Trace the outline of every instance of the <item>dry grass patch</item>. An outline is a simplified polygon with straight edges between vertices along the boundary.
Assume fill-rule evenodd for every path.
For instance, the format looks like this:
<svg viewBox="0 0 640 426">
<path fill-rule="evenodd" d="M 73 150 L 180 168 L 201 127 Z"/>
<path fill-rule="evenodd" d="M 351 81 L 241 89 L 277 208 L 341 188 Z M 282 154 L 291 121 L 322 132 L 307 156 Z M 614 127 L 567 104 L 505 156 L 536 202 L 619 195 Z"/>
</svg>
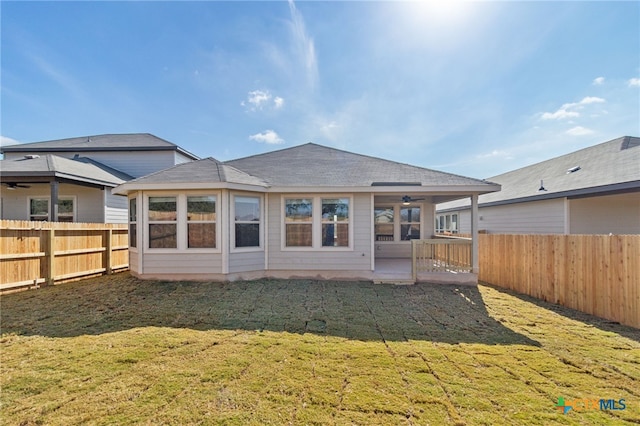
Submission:
<svg viewBox="0 0 640 426">
<path fill-rule="evenodd" d="M 7 425 L 52 424 L 370 424 L 516 424 L 640 424 L 640 331 L 485 286 L 467 287 L 429 285 L 385 286 L 366 283 L 264 280 L 236 283 L 147 282 L 123 274 L 2 296 L 2 335 L 0 339 L 2 387 L 0 415 Z M 626 399 L 627 410 L 560 413 L 554 406 L 559 398 Z"/>
</svg>

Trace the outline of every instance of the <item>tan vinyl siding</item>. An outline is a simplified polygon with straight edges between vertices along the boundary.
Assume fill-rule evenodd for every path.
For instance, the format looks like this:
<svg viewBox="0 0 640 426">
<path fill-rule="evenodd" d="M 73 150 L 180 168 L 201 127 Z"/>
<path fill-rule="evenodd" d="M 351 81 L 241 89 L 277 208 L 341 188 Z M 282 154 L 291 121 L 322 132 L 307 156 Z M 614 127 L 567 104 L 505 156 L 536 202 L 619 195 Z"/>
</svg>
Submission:
<svg viewBox="0 0 640 426">
<path fill-rule="evenodd" d="M 570 222 L 570 234 L 640 234 L 640 192 L 569 200 Z"/>
<path fill-rule="evenodd" d="M 554 199 L 488 207 L 479 208 L 479 229 L 494 233 L 513 234 L 517 233 L 530 234 L 563 234 L 565 215 L 564 199 Z M 461 229 L 462 233 L 470 232 L 470 214 L 463 216 L 465 228 Z"/>
<path fill-rule="evenodd" d="M 144 253 L 144 265 L 142 273 L 147 274 L 213 274 L 222 272 L 221 255 L 216 253 L 195 253 L 186 251 L 178 253 Z"/>
<path fill-rule="evenodd" d="M 265 268 L 265 256 L 264 251 L 257 251 L 255 252 L 246 252 L 230 253 L 229 258 L 229 272 L 232 273 L 254 271 L 263 271 Z"/>
<path fill-rule="evenodd" d="M 269 199 L 268 211 L 269 223 L 268 236 L 269 270 L 276 270 L 371 270 L 371 223 L 372 207 L 370 194 L 353 194 L 353 204 L 350 214 L 350 226 L 353 226 L 353 250 L 333 250 L 329 249 L 315 250 L 289 250 L 283 251 L 281 246 L 282 210 L 280 194 L 270 194 Z"/>
</svg>

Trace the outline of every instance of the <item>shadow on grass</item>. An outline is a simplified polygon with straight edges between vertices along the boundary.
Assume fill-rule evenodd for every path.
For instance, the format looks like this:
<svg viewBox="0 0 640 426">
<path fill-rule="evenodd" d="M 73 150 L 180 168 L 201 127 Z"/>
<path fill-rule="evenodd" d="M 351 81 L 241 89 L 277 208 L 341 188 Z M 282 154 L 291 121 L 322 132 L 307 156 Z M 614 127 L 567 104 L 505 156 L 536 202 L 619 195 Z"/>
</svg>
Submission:
<svg viewBox="0 0 640 426">
<path fill-rule="evenodd" d="M 427 340 L 448 343 L 517 344 L 540 346 L 537 342 L 507 328 L 489 316 L 478 289 L 470 286 L 420 284 L 411 286 L 376 285 L 366 282 L 347 282 L 300 280 L 265 280 L 229 283 L 144 281 L 124 273 L 115 275 L 2 296 L 1 333 L 58 337 L 94 335 L 147 326 L 181 328 L 200 330 L 268 330 L 277 332 L 310 333 L 367 341 L 374 340 L 381 341 Z"/>
<path fill-rule="evenodd" d="M 524 294 L 518 293 L 512 290 L 501 287 L 491 284 L 482 282 L 482 285 L 493 288 L 497 291 L 504 293 L 521 300 L 535 305 L 546 310 L 551 311 L 572 320 L 578 321 L 589 325 L 602 331 L 615 333 L 640 343 L 640 330 L 620 323 L 602 318 L 586 313 L 564 306 L 556 304 Z"/>
</svg>

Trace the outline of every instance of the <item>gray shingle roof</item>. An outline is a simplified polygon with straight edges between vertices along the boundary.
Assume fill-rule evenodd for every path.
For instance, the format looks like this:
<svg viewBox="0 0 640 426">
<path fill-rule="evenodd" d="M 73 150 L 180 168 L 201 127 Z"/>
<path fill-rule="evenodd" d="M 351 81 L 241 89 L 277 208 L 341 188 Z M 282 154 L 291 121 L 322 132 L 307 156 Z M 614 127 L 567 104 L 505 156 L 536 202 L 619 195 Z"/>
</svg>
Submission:
<svg viewBox="0 0 640 426">
<path fill-rule="evenodd" d="M 137 185 L 174 183 L 200 183 L 204 184 L 211 183 L 229 183 L 251 185 L 266 187 L 268 184 L 261 179 L 250 175 L 231 166 L 223 163 L 213 158 L 209 157 L 201 160 L 180 164 L 167 169 L 150 174 L 133 180 L 128 183 L 134 186 Z"/>
<path fill-rule="evenodd" d="M 479 196 L 480 205 L 493 204 L 503 204 L 513 202 L 578 195 L 584 195 L 608 190 L 640 188 L 640 138 L 627 136 L 606 142 L 486 179 L 502 185 L 502 191 Z M 469 205 L 467 199 L 438 205 L 438 211 Z M 546 191 L 539 191 L 541 180 Z M 572 173 L 568 170 L 580 167 Z"/>
<path fill-rule="evenodd" d="M 457 185 L 483 185 L 488 183 L 484 181 L 387 160 L 353 153 L 311 143 L 225 162 L 225 164 L 233 166 L 252 175 L 261 177 L 272 186 L 289 187 L 293 186 L 310 187 L 322 186 L 333 187 L 337 186 L 352 187 L 372 186 L 376 183 L 400 184 L 405 183 L 418 183 L 424 186 Z"/>
<path fill-rule="evenodd" d="M 0 160 L 0 175 L 3 181 L 7 181 L 13 178 L 42 176 L 49 177 L 55 176 L 78 181 L 110 186 L 114 186 L 123 183 L 133 177 L 90 159 L 83 157 L 71 159 L 49 154 L 50 155 L 38 156 L 35 158 L 26 158 L 11 160 Z"/>
<path fill-rule="evenodd" d="M 199 159 L 195 155 L 170 142 L 148 133 L 135 133 L 133 134 L 111 134 L 88 136 L 56 140 L 11 145 L 0 148 L 0 152 L 66 152 L 111 151 L 143 151 L 172 150 L 177 151 L 193 159 Z"/>
</svg>

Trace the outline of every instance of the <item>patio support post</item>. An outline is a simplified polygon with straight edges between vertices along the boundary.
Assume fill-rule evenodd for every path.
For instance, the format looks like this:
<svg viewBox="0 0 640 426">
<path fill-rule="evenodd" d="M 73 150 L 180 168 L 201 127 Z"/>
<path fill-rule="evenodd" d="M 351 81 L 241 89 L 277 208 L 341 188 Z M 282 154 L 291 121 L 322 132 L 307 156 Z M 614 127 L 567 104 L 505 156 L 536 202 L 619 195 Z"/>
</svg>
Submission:
<svg viewBox="0 0 640 426">
<path fill-rule="evenodd" d="M 479 262 L 478 249 L 479 245 L 478 238 L 479 216 L 478 205 L 478 195 L 474 193 L 471 197 L 471 230 L 472 246 L 471 250 L 472 264 L 472 273 L 477 274 L 479 273 Z"/>
<path fill-rule="evenodd" d="M 58 196 L 58 183 L 55 179 L 50 182 L 50 196 L 51 200 L 50 211 L 50 222 L 57 222 L 58 220 L 59 201 Z"/>
</svg>

